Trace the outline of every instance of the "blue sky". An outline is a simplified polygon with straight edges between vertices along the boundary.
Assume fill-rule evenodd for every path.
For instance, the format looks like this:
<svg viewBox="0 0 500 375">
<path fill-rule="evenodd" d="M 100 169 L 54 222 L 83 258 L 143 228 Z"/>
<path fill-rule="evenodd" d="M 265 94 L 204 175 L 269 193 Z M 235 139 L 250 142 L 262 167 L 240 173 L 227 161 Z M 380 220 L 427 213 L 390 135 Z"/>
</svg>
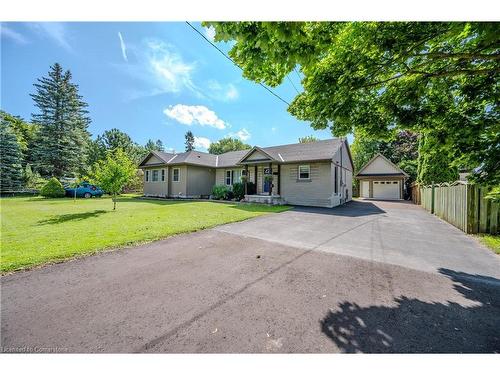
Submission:
<svg viewBox="0 0 500 375">
<path fill-rule="evenodd" d="M 35 109 L 29 94 L 33 92 L 33 83 L 48 72 L 49 66 L 58 61 L 66 69 L 70 69 L 84 99 L 88 103 L 92 123 L 89 130 L 94 137 L 108 129 L 117 128 L 127 133 L 138 143 L 145 144 L 149 138 L 162 140 L 166 147 L 179 151 L 184 151 L 184 133 L 190 129 L 195 135 L 197 149 L 204 151 L 209 143 L 229 135 L 237 137 L 252 145 L 267 146 L 297 142 L 298 137 L 312 134 L 321 139 L 331 138 L 329 130 L 314 131 L 307 122 L 298 121 L 286 111 L 286 106 L 260 86 L 243 78 L 240 70 L 184 23 L 113 23 L 3 23 L 1 29 L 1 108 L 10 113 L 29 119 Z M 287 80 L 274 91 L 290 103 L 296 93 L 291 83 Z M 297 89 L 301 89 L 298 74 L 289 74 Z M 210 38 L 211 30 L 203 29 L 199 23 L 193 24 Z M 227 52 L 229 45 L 219 43 L 220 47 Z"/>
</svg>

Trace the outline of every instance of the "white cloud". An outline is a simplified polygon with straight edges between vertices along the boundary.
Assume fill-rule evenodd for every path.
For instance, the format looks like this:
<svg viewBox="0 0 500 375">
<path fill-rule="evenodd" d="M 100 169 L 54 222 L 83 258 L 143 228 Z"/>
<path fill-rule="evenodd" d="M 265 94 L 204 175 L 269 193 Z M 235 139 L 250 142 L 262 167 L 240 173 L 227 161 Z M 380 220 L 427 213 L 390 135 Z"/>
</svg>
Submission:
<svg viewBox="0 0 500 375">
<path fill-rule="evenodd" d="M 251 136 L 250 132 L 247 129 L 243 128 L 236 132 L 230 133 L 229 132 L 228 136 L 233 137 L 239 138 L 240 140 L 244 141 L 248 140 Z"/>
<path fill-rule="evenodd" d="M 211 141 L 207 138 L 194 136 L 194 145 L 195 149 L 202 149 L 207 150 L 209 147 L 211 143 Z"/>
<path fill-rule="evenodd" d="M 209 27 L 205 27 L 204 29 L 204 33 L 207 38 L 211 41 L 213 42 L 214 41 L 215 33 L 215 29 L 211 26 Z"/>
<path fill-rule="evenodd" d="M 194 64 L 184 62 L 180 54 L 176 53 L 171 46 L 160 41 L 152 41 L 147 42 L 148 50 L 146 60 L 149 69 L 153 74 L 154 79 L 160 87 L 161 92 L 178 92 L 185 88 L 198 92 L 197 87 L 193 84 L 191 75 L 194 69 Z"/>
<path fill-rule="evenodd" d="M 118 32 L 118 36 L 120 41 L 120 45 L 123 58 L 126 62 L 128 62 L 127 51 L 127 49 L 123 38 L 121 32 Z"/>
<path fill-rule="evenodd" d="M 235 100 L 239 97 L 239 93 L 236 87 L 232 83 L 226 84 L 222 84 L 215 80 L 210 80 L 207 85 L 208 91 L 208 95 L 213 98 L 218 100 L 225 101 L 231 101 Z"/>
<path fill-rule="evenodd" d="M 38 33 L 40 32 L 51 39 L 55 42 L 61 47 L 68 51 L 72 51 L 72 48 L 68 41 L 68 37 L 66 27 L 64 23 L 56 22 L 41 22 L 37 23 L 28 23 L 32 29 Z"/>
<path fill-rule="evenodd" d="M 227 127 L 226 123 L 216 115 L 216 113 L 204 106 L 199 105 L 197 106 L 191 106 L 180 104 L 174 106 L 170 106 L 163 111 L 165 115 L 183 124 L 191 126 L 191 125 L 196 124 L 203 126 L 210 126 L 221 130 Z"/>
<path fill-rule="evenodd" d="M 0 36 L 8 38 L 19 44 L 27 44 L 28 40 L 21 34 L 6 26 L 5 23 L 0 23 Z"/>
</svg>

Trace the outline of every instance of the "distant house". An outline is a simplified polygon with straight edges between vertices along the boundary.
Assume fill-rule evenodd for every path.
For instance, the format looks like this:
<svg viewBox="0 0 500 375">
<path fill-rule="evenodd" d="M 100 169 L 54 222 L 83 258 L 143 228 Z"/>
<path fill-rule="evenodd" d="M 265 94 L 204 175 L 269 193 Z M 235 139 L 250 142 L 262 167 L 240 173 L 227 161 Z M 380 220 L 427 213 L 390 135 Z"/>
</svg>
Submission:
<svg viewBox="0 0 500 375">
<path fill-rule="evenodd" d="M 331 139 L 321 141 L 269 147 L 254 147 L 249 150 L 228 152 L 220 155 L 214 155 L 197 151 L 193 151 L 175 154 L 154 151 L 149 153 L 139 165 L 144 171 L 144 196 L 165 197 L 198 198 L 209 197 L 214 185 L 226 185 L 230 187 L 236 182 L 242 182 L 242 176 L 247 176 L 247 181 L 254 183 L 256 190 L 255 194 L 245 194 L 245 200 L 251 202 L 260 202 L 274 204 L 286 204 L 328 207 L 334 207 L 352 199 L 352 181 L 353 165 L 348 143 L 342 139 Z"/>
<path fill-rule="evenodd" d="M 410 176 L 401 169 L 381 154 L 377 154 L 356 173 L 355 178 L 360 181 L 360 197 L 366 198 L 385 199 L 403 199 L 404 193 L 404 181 Z"/>
</svg>

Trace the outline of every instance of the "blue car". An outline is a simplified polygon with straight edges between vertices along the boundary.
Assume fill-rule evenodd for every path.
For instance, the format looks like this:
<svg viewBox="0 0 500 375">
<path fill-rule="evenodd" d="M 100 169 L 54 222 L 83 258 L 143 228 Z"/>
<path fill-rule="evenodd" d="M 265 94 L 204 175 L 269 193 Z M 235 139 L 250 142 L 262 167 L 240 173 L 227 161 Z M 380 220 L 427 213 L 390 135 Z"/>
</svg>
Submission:
<svg viewBox="0 0 500 375">
<path fill-rule="evenodd" d="M 65 192 L 66 196 L 71 197 L 75 197 L 75 191 L 76 193 L 76 197 L 90 198 L 93 197 L 100 197 L 104 194 L 103 190 L 96 186 L 89 183 L 84 182 L 75 188 L 65 188 Z"/>
</svg>

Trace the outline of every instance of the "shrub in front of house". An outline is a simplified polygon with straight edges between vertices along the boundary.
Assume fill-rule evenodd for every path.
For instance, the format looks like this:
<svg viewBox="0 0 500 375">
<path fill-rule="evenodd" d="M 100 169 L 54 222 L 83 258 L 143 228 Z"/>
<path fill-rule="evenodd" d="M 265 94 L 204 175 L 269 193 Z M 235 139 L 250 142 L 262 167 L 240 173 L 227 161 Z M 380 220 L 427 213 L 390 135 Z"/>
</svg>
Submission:
<svg viewBox="0 0 500 375">
<path fill-rule="evenodd" d="M 65 195 L 65 191 L 62 185 L 59 180 L 58 180 L 54 177 L 52 177 L 41 189 L 39 194 L 45 197 L 52 198 L 64 197 Z"/>
<path fill-rule="evenodd" d="M 229 188 L 225 185 L 214 185 L 212 189 L 212 195 L 213 199 L 220 200 L 228 199 L 227 198 L 229 192 L 230 192 Z"/>
<path fill-rule="evenodd" d="M 244 183 L 243 183 L 238 182 L 233 184 L 233 187 L 232 191 L 235 199 L 239 201 L 243 199 L 244 198 L 245 190 Z"/>
</svg>

